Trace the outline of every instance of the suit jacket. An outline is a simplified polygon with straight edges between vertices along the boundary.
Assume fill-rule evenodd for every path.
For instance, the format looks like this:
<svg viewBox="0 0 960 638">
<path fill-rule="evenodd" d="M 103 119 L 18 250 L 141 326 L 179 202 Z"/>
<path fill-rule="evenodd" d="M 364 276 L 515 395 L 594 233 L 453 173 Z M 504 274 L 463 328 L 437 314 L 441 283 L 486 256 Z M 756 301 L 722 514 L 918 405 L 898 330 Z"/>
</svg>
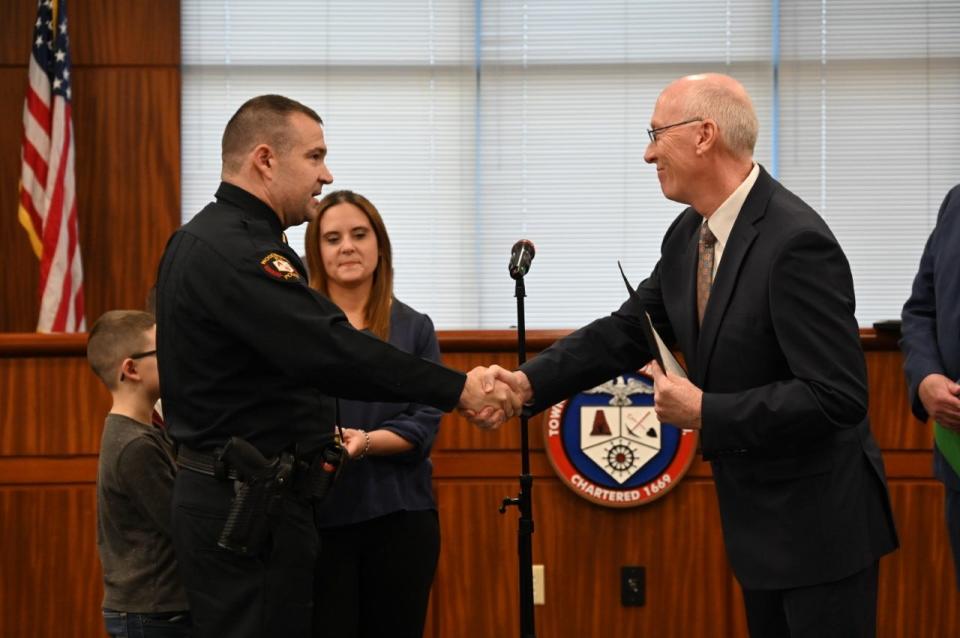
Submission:
<svg viewBox="0 0 960 638">
<path fill-rule="evenodd" d="M 930 374 L 942 374 L 954 380 L 960 378 L 960 267 L 960 184 L 948 193 L 939 210 L 936 226 L 927 241 L 914 282 L 911 296 L 905 304 L 902 313 L 902 336 L 900 346 L 904 354 L 904 364 L 912 410 L 917 419 L 924 421 L 930 418 L 918 395 L 919 383 Z M 936 449 L 935 456 L 935 473 L 951 489 L 960 490 L 960 479 Z"/>
<path fill-rule="evenodd" d="M 898 546 L 880 452 L 869 430 L 866 369 L 855 316 L 853 283 L 847 259 L 824 221 L 808 206 L 762 170 L 731 231 L 719 265 L 701 328 L 696 317 L 697 239 L 702 216 L 689 207 L 670 226 L 663 241 L 660 261 L 638 290 L 643 308 L 631 298 L 614 314 L 595 321 L 551 347 L 523 367 L 534 387 L 535 412 L 573 393 L 640 366 L 652 358 L 638 323 L 645 307 L 665 341 L 680 347 L 692 382 L 703 390 L 701 452 L 711 461 L 729 561 L 742 585 L 749 589 L 781 589 L 833 581 L 859 571 Z"/>
</svg>

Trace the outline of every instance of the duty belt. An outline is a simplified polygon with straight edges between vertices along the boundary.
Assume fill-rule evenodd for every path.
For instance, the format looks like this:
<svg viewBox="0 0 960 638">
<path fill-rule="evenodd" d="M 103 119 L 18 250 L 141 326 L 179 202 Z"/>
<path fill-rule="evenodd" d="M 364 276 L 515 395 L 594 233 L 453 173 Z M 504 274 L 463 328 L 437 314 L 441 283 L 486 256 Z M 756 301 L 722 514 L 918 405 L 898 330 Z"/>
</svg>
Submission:
<svg viewBox="0 0 960 638">
<path fill-rule="evenodd" d="M 236 470 L 228 466 L 220 457 L 219 449 L 213 454 L 197 451 L 182 445 L 178 452 L 177 463 L 179 467 L 223 480 L 238 480 L 239 476 Z"/>
</svg>

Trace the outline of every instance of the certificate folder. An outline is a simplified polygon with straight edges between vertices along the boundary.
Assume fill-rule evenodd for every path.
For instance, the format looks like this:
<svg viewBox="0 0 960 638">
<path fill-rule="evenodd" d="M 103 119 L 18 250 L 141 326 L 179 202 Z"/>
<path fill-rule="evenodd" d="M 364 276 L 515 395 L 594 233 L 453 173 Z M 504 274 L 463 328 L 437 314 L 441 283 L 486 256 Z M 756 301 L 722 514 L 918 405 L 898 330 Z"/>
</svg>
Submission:
<svg viewBox="0 0 960 638">
<path fill-rule="evenodd" d="M 661 369 L 669 374 L 687 378 L 686 372 L 666 345 L 654 327 L 651 318 L 637 292 L 630 284 L 619 261 L 618 265 L 625 285 L 631 297 L 636 303 L 642 312 L 641 322 L 641 328 L 650 350 Z"/>
</svg>

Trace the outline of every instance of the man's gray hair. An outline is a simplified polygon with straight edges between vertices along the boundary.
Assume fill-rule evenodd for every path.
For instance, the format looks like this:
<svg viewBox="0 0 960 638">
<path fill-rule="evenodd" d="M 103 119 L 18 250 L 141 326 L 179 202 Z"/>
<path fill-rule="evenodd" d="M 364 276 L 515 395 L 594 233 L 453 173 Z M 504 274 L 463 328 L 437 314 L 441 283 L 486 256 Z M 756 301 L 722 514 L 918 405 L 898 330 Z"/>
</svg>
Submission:
<svg viewBox="0 0 960 638">
<path fill-rule="evenodd" d="M 720 138 L 731 152 L 738 156 L 752 157 L 758 136 L 759 123 L 752 102 L 746 93 L 735 92 L 711 82 L 696 82 L 691 86 L 685 102 L 686 118 L 702 117 L 715 120 L 718 126 Z"/>
</svg>

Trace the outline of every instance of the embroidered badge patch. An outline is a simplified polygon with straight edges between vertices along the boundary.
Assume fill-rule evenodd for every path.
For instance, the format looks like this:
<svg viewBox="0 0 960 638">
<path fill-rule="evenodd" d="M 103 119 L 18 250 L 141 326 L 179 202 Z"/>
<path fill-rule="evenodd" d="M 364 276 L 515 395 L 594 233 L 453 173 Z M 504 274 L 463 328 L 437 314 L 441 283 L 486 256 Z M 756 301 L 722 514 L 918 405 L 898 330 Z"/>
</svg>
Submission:
<svg viewBox="0 0 960 638">
<path fill-rule="evenodd" d="M 300 274 L 287 258 L 277 253 L 270 253 L 260 261 L 261 267 L 269 276 L 282 281 L 295 281 L 301 278 Z"/>
<path fill-rule="evenodd" d="M 562 481 L 579 496 L 603 506 L 620 508 L 640 505 L 653 501 L 670 491 L 686 473 L 696 453 L 697 433 L 659 422 L 653 408 L 653 384 L 648 376 L 637 374 L 626 374 L 555 405 L 546 413 L 545 444 L 548 458 Z"/>
</svg>

